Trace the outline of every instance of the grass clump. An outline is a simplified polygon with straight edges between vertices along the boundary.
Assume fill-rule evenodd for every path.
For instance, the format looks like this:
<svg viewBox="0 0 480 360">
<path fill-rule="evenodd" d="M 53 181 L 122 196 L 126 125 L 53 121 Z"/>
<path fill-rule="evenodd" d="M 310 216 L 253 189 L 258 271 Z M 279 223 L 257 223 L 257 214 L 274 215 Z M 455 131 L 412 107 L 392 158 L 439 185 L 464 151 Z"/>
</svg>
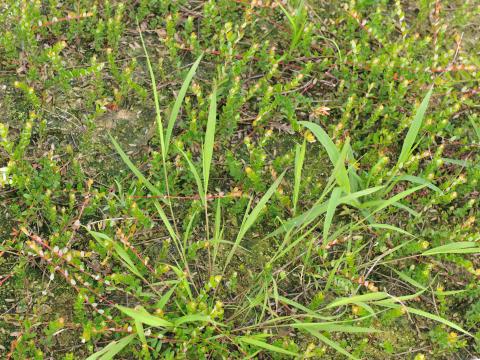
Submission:
<svg viewBox="0 0 480 360">
<path fill-rule="evenodd" d="M 358 359 L 471 357 L 479 351 L 478 320 L 479 316 L 477 202 L 479 173 L 477 90 L 478 45 L 469 29 L 479 22 L 476 3 L 429 1 L 416 2 L 261 1 L 163 2 L 144 0 L 135 3 L 49 0 L 45 2 L 8 0 L 1 13 L 0 60 L 2 64 L 0 134 L 0 299 L 2 325 L 0 354 L 7 359 L 216 358 L 343 358 Z"/>
</svg>

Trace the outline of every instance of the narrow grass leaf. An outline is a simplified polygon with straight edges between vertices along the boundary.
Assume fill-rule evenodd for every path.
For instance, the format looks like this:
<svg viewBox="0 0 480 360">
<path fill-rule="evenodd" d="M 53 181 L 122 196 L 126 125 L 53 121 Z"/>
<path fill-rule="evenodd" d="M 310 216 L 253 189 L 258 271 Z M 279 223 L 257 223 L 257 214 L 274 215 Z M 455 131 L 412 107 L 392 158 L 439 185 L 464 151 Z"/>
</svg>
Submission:
<svg viewBox="0 0 480 360">
<path fill-rule="evenodd" d="M 332 261 L 332 265 L 334 262 L 334 266 L 330 272 L 325 285 L 324 291 L 327 292 L 330 288 L 332 285 L 337 274 L 338 269 L 343 262 L 345 252 L 336 260 Z"/>
<path fill-rule="evenodd" d="M 321 126 L 311 122 L 301 121 L 298 123 L 308 128 L 316 137 L 325 149 L 331 161 L 333 166 L 335 166 L 340 156 L 340 154 L 337 148 L 333 142 L 330 137 Z"/>
<path fill-rule="evenodd" d="M 150 326 L 157 327 L 169 328 L 173 326 L 171 322 L 156 316 L 150 314 L 144 310 L 139 310 L 126 307 L 119 305 L 115 305 L 115 307 L 125 314 L 133 319 L 142 323 Z"/>
<path fill-rule="evenodd" d="M 349 325 L 345 325 L 337 323 L 296 323 L 291 325 L 291 327 L 302 329 L 307 329 L 319 331 L 335 332 L 354 333 L 367 333 L 380 332 L 380 330 L 374 328 L 366 327 L 362 327 Z"/>
<path fill-rule="evenodd" d="M 213 255 L 213 259 L 212 263 L 215 264 L 219 248 L 219 246 L 221 242 L 221 238 L 223 234 L 223 230 L 221 230 L 222 217 L 221 216 L 222 212 L 221 211 L 221 198 L 217 198 L 217 204 L 215 213 L 214 236 L 214 240 L 213 242 L 214 246 Z"/>
<path fill-rule="evenodd" d="M 416 187 L 415 187 L 405 190 L 400 193 L 395 195 L 387 200 L 383 200 L 381 204 L 377 207 L 376 207 L 372 213 L 372 215 L 392 205 L 413 193 L 425 187 L 427 185 L 420 185 Z"/>
<path fill-rule="evenodd" d="M 421 284 L 409 276 L 404 273 L 397 270 L 393 268 L 389 268 L 392 270 L 398 275 L 400 279 L 419 289 L 424 290 L 426 290 L 426 287 Z"/>
<path fill-rule="evenodd" d="M 386 224 L 372 223 L 374 224 L 368 224 L 368 228 L 369 227 L 376 229 L 376 228 L 381 229 L 390 230 L 406 235 L 413 237 L 415 237 L 414 235 L 398 227 L 392 225 Z"/>
<path fill-rule="evenodd" d="M 301 146 L 299 145 L 296 146 L 295 159 L 294 181 L 293 202 L 293 213 L 295 214 L 296 212 L 298 201 L 300 189 L 301 181 L 302 170 L 305 157 L 306 147 L 306 139 Z"/>
<path fill-rule="evenodd" d="M 299 354 L 282 348 L 280 347 L 269 344 L 263 341 L 253 337 L 244 336 L 237 339 L 239 340 L 237 341 L 247 344 L 258 347 L 271 352 L 283 354 L 293 356 L 299 356 Z"/>
<path fill-rule="evenodd" d="M 480 140 L 480 125 L 474 121 L 473 117 L 470 117 L 470 121 L 478 139 L 479 142 Z"/>
<path fill-rule="evenodd" d="M 346 142 L 343 147 L 339 157 L 336 163 L 333 171 L 333 175 L 336 180 L 338 185 L 344 190 L 347 195 L 351 192 L 350 178 L 349 178 L 347 170 L 345 166 L 345 162 L 348 150 L 350 146 L 349 143 L 349 138 L 347 138 Z"/>
<path fill-rule="evenodd" d="M 280 1 L 277 0 L 276 2 L 279 6 L 287 18 L 290 24 L 290 25 L 293 32 L 296 28 L 296 23 L 294 19 L 290 14 L 285 8 Z"/>
<path fill-rule="evenodd" d="M 328 202 L 323 229 L 323 242 L 327 242 L 329 232 L 335 212 L 336 209 L 340 202 L 339 201 L 342 191 L 342 189 L 337 187 L 332 191 L 331 196 Z"/>
<path fill-rule="evenodd" d="M 232 248 L 227 256 L 224 267 L 224 271 L 229 264 L 242 239 L 250 228 L 255 222 L 259 216 L 264 207 L 275 192 L 283 179 L 285 172 L 285 170 L 276 180 L 270 187 L 250 213 L 251 214 L 245 215 L 245 216 L 234 244 Z"/>
<path fill-rule="evenodd" d="M 354 303 L 366 302 L 378 300 L 381 300 L 389 297 L 388 293 L 382 292 L 372 292 L 374 293 L 370 293 L 348 297 L 343 297 L 336 300 L 335 300 L 326 306 L 327 310 L 329 308 L 342 306 Z"/>
<path fill-rule="evenodd" d="M 164 294 L 156 304 L 155 308 L 162 310 L 164 310 L 163 309 L 170 299 L 174 291 L 175 291 L 176 285 L 174 285 Z"/>
<path fill-rule="evenodd" d="M 424 98 L 422 102 L 417 110 L 413 120 L 410 126 L 404 141 L 400 155 L 397 164 L 398 165 L 407 161 L 422 124 L 423 119 L 425 115 L 433 90 L 432 86 Z"/>
<path fill-rule="evenodd" d="M 178 239 L 177 235 L 172 226 L 165 212 L 158 201 L 155 201 L 154 204 L 159 214 L 161 219 L 165 226 L 170 236 L 175 241 L 179 240 Z"/>
<path fill-rule="evenodd" d="M 197 185 L 197 189 L 201 199 L 203 205 L 205 205 L 206 200 L 205 198 L 205 194 L 204 187 L 202 183 L 202 181 L 195 166 L 184 151 L 180 149 L 179 149 L 182 154 L 186 160 L 189 166 L 190 171 L 194 177 Z"/>
<path fill-rule="evenodd" d="M 149 72 L 152 84 L 152 89 L 154 100 L 155 109 L 156 115 L 156 119 L 158 134 L 160 138 L 160 142 L 161 146 L 163 160 L 165 161 L 166 156 L 166 152 L 164 134 L 160 108 L 159 99 L 156 82 L 155 76 L 153 70 L 149 56 L 144 40 L 142 33 L 140 30 L 138 23 L 137 24 L 138 29 L 139 27 L 139 32 L 142 45 L 145 54 L 147 65 Z"/>
<path fill-rule="evenodd" d="M 305 330 L 317 338 L 324 343 L 337 351 L 347 357 L 354 360 L 359 360 L 359 359 L 351 354 L 343 348 L 340 344 L 335 341 L 330 339 L 327 337 L 323 335 L 318 331 L 312 330 L 307 328 Z"/>
<path fill-rule="evenodd" d="M 442 161 L 446 164 L 450 164 L 460 166 L 465 168 L 469 168 L 472 167 L 473 163 L 467 159 L 459 159 L 445 158 L 441 157 Z M 480 168 L 480 167 L 478 164 L 477 166 L 473 166 L 473 167 Z"/>
<path fill-rule="evenodd" d="M 133 334 L 121 339 L 110 343 L 105 347 L 97 352 L 88 357 L 86 360 L 110 360 L 124 348 L 134 339 L 135 335 Z"/>
<path fill-rule="evenodd" d="M 403 175 L 403 176 L 396 178 L 395 181 L 400 181 L 404 180 L 419 185 L 425 185 L 430 189 L 440 194 L 443 194 L 443 191 L 439 188 L 427 180 L 420 177 L 415 176 L 411 175 Z"/>
<path fill-rule="evenodd" d="M 87 230 L 92 237 L 94 237 L 101 246 L 106 247 L 106 243 L 113 245 L 116 254 L 120 259 L 123 265 L 128 269 L 134 274 L 143 279 L 143 277 L 126 251 L 117 243 L 111 238 L 105 234 L 97 232 L 91 230 Z"/>
<path fill-rule="evenodd" d="M 136 332 L 139 338 L 142 343 L 143 347 L 148 351 L 148 347 L 146 338 L 144 330 L 143 325 L 139 320 L 136 319 L 134 320 L 135 324 Z"/>
<path fill-rule="evenodd" d="M 216 90 L 214 87 L 210 100 L 210 104 L 208 116 L 206 132 L 204 141 L 203 152 L 202 161 L 203 159 L 203 183 L 205 192 L 204 196 L 206 196 L 208 189 L 210 171 L 212 160 L 214 144 L 214 140 L 216 124 L 217 108 L 217 101 Z"/>
<path fill-rule="evenodd" d="M 115 148 L 124 162 L 141 182 L 155 195 L 157 196 L 161 196 L 162 194 L 159 189 L 154 186 L 154 185 L 149 182 L 139 170 L 131 161 L 129 158 L 122 149 L 121 147 L 115 139 L 109 134 L 111 140 Z"/>
<path fill-rule="evenodd" d="M 375 301 L 371 304 L 376 305 L 380 305 L 397 304 L 416 299 L 420 296 L 426 291 L 428 290 L 428 288 L 424 288 L 413 294 L 406 295 L 400 296 L 395 296 L 389 295 L 391 296 L 387 299 Z"/>
<path fill-rule="evenodd" d="M 457 242 L 445 245 L 436 247 L 428 250 L 422 253 L 423 256 L 428 256 L 440 254 L 463 253 L 480 253 L 480 247 L 477 247 L 478 244 L 475 242 Z"/>
<path fill-rule="evenodd" d="M 203 54 L 201 54 L 192 66 L 189 71 L 185 79 L 178 94 L 171 112 L 168 123 L 165 138 L 165 158 L 168 154 L 169 146 L 172 133 L 174 125 L 176 121 L 187 91 L 201 61 Z"/>
<path fill-rule="evenodd" d="M 406 211 L 411 214 L 411 215 L 415 217 L 419 217 L 420 215 L 420 213 L 414 210 L 410 207 L 406 205 L 399 202 L 395 202 L 391 204 L 393 206 Z"/>
<path fill-rule="evenodd" d="M 290 231 L 294 229 L 309 223 L 319 216 L 326 212 L 327 208 L 327 202 L 323 202 L 315 205 L 309 210 L 302 214 L 297 216 L 296 217 L 285 222 L 277 229 L 266 236 L 265 239 L 271 238 L 276 236 L 284 232 Z"/>
<path fill-rule="evenodd" d="M 410 307 L 397 304 L 391 304 L 387 305 L 383 305 L 392 308 L 397 308 L 401 307 L 408 311 L 410 313 L 418 315 L 437 322 L 441 323 L 450 327 L 471 337 L 475 337 L 471 333 L 463 329 L 463 328 L 456 324 L 448 320 L 436 315 L 430 313 L 425 311 Z"/>
<path fill-rule="evenodd" d="M 114 247 L 115 251 L 117 254 L 123 261 L 125 265 L 130 271 L 136 275 L 141 278 L 143 278 L 143 277 L 133 262 L 125 249 L 120 245 L 115 242 L 113 242 Z"/>
<path fill-rule="evenodd" d="M 189 315 L 186 315 L 179 318 L 174 321 L 175 326 L 179 326 L 185 323 L 200 322 L 217 323 L 212 320 L 208 315 L 198 314 L 193 314 Z"/>
</svg>

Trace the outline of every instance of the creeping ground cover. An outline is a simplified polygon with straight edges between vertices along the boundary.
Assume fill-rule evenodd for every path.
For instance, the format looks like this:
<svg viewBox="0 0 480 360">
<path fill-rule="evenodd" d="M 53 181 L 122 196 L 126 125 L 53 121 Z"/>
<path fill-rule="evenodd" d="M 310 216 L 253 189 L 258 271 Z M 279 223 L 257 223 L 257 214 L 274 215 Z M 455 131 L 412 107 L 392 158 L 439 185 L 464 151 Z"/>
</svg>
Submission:
<svg viewBox="0 0 480 360">
<path fill-rule="evenodd" d="M 472 359 L 480 355 L 480 233 L 478 226 L 480 181 L 480 47 L 479 42 L 480 4 L 479 0 L 251 0 L 134 0 L 3 0 L 0 7 L 0 359 L 16 359 Z"/>
</svg>

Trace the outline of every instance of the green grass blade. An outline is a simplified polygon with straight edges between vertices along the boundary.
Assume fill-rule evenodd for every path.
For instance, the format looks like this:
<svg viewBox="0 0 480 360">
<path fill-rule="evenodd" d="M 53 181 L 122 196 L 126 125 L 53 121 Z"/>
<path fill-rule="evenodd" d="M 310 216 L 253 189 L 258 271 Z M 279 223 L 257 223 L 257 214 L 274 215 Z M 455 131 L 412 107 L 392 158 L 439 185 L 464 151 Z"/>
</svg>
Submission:
<svg viewBox="0 0 480 360">
<path fill-rule="evenodd" d="M 158 201 L 155 201 L 154 204 L 159 214 L 161 219 L 167 230 L 169 234 L 172 239 L 175 246 L 177 250 L 181 256 L 184 263 L 183 265 L 187 268 L 187 263 L 185 253 L 185 249 L 170 222 L 165 212 L 162 207 Z"/>
<path fill-rule="evenodd" d="M 343 147 L 339 157 L 336 163 L 333 171 L 333 175 L 336 180 L 338 185 L 344 190 L 346 194 L 349 194 L 351 191 L 350 181 L 347 170 L 345 166 L 345 162 L 348 150 L 350 146 L 349 143 L 349 139 L 347 138 L 346 142 Z"/>
<path fill-rule="evenodd" d="M 401 304 L 407 301 L 413 300 L 416 299 L 424 293 L 428 288 L 427 288 L 419 290 L 417 293 L 407 295 L 399 296 L 395 296 L 389 295 L 391 296 L 387 299 L 380 300 L 372 302 L 372 305 L 380 305 L 397 304 L 398 306 L 399 302 Z"/>
<path fill-rule="evenodd" d="M 404 141 L 400 155 L 398 160 L 397 165 L 404 163 L 408 160 L 411 151 L 420 129 L 433 91 L 433 87 L 431 87 L 424 98 L 418 109 L 410 126 Z"/>
<path fill-rule="evenodd" d="M 295 162 L 294 179 L 293 202 L 293 214 L 297 214 L 296 213 L 300 189 L 302 170 L 305 157 L 306 147 L 306 139 L 301 146 L 299 145 L 296 146 Z"/>
<path fill-rule="evenodd" d="M 149 182 L 139 170 L 131 161 L 129 158 L 122 149 L 121 147 L 115 139 L 109 134 L 111 140 L 116 150 L 117 151 L 124 162 L 139 180 L 148 188 L 150 192 L 157 196 L 161 196 L 162 194 L 159 189 L 155 187 L 152 183 Z"/>
<path fill-rule="evenodd" d="M 132 334 L 121 339 L 110 343 L 105 347 L 97 352 L 88 357 L 86 360 L 110 360 L 124 348 L 134 339 L 135 335 Z"/>
<path fill-rule="evenodd" d="M 346 254 L 342 254 L 341 257 L 331 262 L 335 264 L 334 265 L 332 269 L 329 273 L 324 289 L 325 292 L 329 291 L 329 290 L 333 283 L 336 276 L 338 270 L 341 264 L 342 265 L 344 262 L 344 255 Z"/>
<path fill-rule="evenodd" d="M 332 340 L 325 336 L 320 333 L 320 332 L 309 329 L 304 329 L 308 332 L 319 339 L 321 341 L 332 348 L 338 352 L 351 359 L 356 360 L 360 360 L 354 356 L 344 349 L 340 344 L 333 340 Z"/>
<path fill-rule="evenodd" d="M 209 179 L 213 153 L 215 132 L 217 112 L 217 100 L 216 89 L 214 88 L 211 96 L 205 137 L 203 149 L 203 154 L 202 158 L 203 162 L 203 182 L 205 194 L 206 197 L 208 190 Z"/>
<path fill-rule="evenodd" d="M 133 309 L 119 305 L 115 305 L 115 307 L 125 314 L 133 319 L 142 323 L 150 326 L 157 327 L 169 328 L 173 326 L 171 322 L 156 316 L 149 314 L 146 310 L 142 309 Z"/>
<path fill-rule="evenodd" d="M 300 227 L 310 223 L 318 217 L 327 211 L 328 202 L 322 202 L 316 204 L 310 209 L 304 213 L 295 217 L 295 218 L 289 220 L 284 223 L 276 230 L 266 236 L 265 239 L 267 239 L 278 235 L 284 232 L 291 231 L 292 229 Z M 358 203 L 354 203 L 354 201 L 362 197 L 367 196 L 376 192 L 384 188 L 384 186 L 377 186 L 363 190 L 340 197 L 342 198 L 338 202 L 354 206 L 358 205 Z"/>
<path fill-rule="evenodd" d="M 331 196 L 328 202 L 323 229 L 323 240 L 325 244 L 328 240 L 328 235 L 337 206 L 341 203 L 339 202 L 342 191 L 343 190 L 337 187 L 332 191 Z"/>
<path fill-rule="evenodd" d="M 411 175 L 404 175 L 393 180 L 396 182 L 401 181 L 403 180 L 408 181 L 414 184 L 420 185 L 424 185 L 430 189 L 440 194 L 443 194 L 443 191 L 439 188 L 427 180 L 420 177 L 415 176 Z"/>
<path fill-rule="evenodd" d="M 475 336 L 473 335 L 456 324 L 448 320 L 436 315 L 429 313 L 425 311 L 409 307 L 406 307 L 406 310 L 411 313 L 430 319 L 446 325 L 463 333 L 473 338 Z"/>
<path fill-rule="evenodd" d="M 376 229 L 376 228 L 390 230 L 406 235 L 413 237 L 415 237 L 414 235 L 398 227 L 391 225 L 387 224 L 383 224 L 373 223 L 372 224 L 368 224 L 368 228 L 369 227 Z"/>
<path fill-rule="evenodd" d="M 177 318 L 174 323 L 176 327 L 186 323 L 199 322 L 204 322 L 213 323 L 219 325 L 221 325 L 212 320 L 210 316 L 202 314 L 189 314 L 191 315 L 187 315 Z"/>
<path fill-rule="evenodd" d="M 185 79 L 178 94 L 171 112 L 167 126 L 165 138 L 165 157 L 167 157 L 172 133 L 174 125 L 177 119 L 179 112 L 184 100 L 186 93 L 195 74 L 202 58 L 204 54 L 201 54 L 192 66 L 189 71 Z"/>
<path fill-rule="evenodd" d="M 221 198 L 217 198 L 217 204 L 215 213 L 214 236 L 213 242 L 214 246 L 213 253 L 213 259 L 212 263 L 215 264 L 219 248 L 221 241 L 222 232 L 221 227 L 222 219 L 221 202 Z"/>
<path fill-rule="evenodd" d="M 427 185 L 419 185 L 419 186 L 405 190 L 400 193 L 395 195 L 387 200 L 383 200 L 380 205 L 375 208 L 371 214 L 372 215 L 394 204 L 413 193 L 425 187 Z"/>
<path fill-rule="evenodd" d="M 271 352 L 297 357 L 299 354 L 267 343 L 252 336 L 244 336 L 237 339 L 239 342 L 247 344 L 258 347 Z"/>
<path fill-rule="evenodd" d="M 416 288 L 423 290 L 426 290 L 426 287 L 421 284 L 409 276 L 402 272 L 396 270 L 396 269 L 389 267 L 389 268 L 399 276 L 399 278 L 407 283 L 408 283 Z"/>
<path fill-rule="evenodd" d="M 294 229 L 305 225 L 311 222 L 316 218 L 326 212 L 327 208 L 327 202 L 323 202 L 315 205 L 310 209 L 306 212 L 291 219 L 282 224 L 278 229 L 269 234 L 265 238 L 267 239 L 278 235 L 284 232 L 290 231 Z"/>
<path fill-rule="evenodd" d="M 471 115 L 470 117 L 470 121 L 478 139 L 479 142 L 480 140 L 480 125 L 477 123 L 475 121 Z"/>
<path fill-rule="evenodd" d="M 339 299 L 335 300 L 326 306 L 327 310 L 329 308 L 342 306 L 354 303 L 366 302 L 370 301 L 381 300 L 386 298 L 390 298 L 388 294 L 384 292 L 372 292 L 374 293 L 370 293 L 348 297 L 337 298 Z"/>
<path fill-rule="evenodd" d="M 450 327 L 471 337 L 475 337 L 471 333 L 465 330 L 458 325 L 448 320 L 436 315 L 429 313 L 425 311 L 410 307 L 397 304 L 380 304 L 383 306 L 391 308 L 398 308 L 402 307 L 410 313 L 421 316 L 426 318 L 440 323 Z"/>
<path fill-rule="evenodd" d="M 133 262 L 125 249 L 120 245 L 115 242 L 112 241 L 113 243 L 116 254 L 119 256 L 125 265 L 130 271 L 136 275 L 141 278 L 143 278 L 143 277 Z"/>
<path fill-rule="evenodd" d="M 206 201 L 205 197 L 205 193 L 202 181 L 195 166 L 184 151 L 180 149 L 179 150 L 183 156 L 186 160 L 189 166 L 190 171 L 194 177 L 197 185 L 197 189 L 201 199 L 203 205 L 205 205 L 205 201 Z"/>
<path fill-rule="evenodd" d="M 142 347 L 148 351 L 148 346 L 145 334 L 143 325 L 140 321 L 135 319 L 134 321 L 135 323 L 136 332 L 139 338 L 142 343 Z"/>
<path fill-rule="evenodd" d="M 305 121 L 301 121 L 298 123 L 306 127 L 311 131 L 319 141 L 325 149 L 334 167 L 337 163 L 339 156 L 340 158 L 340 153 L 328 134 L 324 131 L 322 127 L 314 123 Z"/>
<path fill-rule="evenodd" d="M 366 327 L 362 327 L 349 325 L 345 325 L 337 323 L 295 323 L 290 326 L 294 328 L 315 330 L 318 331 L 336 332 L 353 333 L 367 333 L 382 332 L 379 330 L 374 328 Z"/>
<path fill-rule="evenodd" d="M 105 234 L 89 230 L 87 230 L 92 237 L 94 237 L 101 246 L 106 247 L 111 244 L 113 247 L 117 256 L 125 267 L 131 272 L 137 276 L 143 279 L 143 277 L 126 251 L 117 243 L 111 238 Z"/>
<path fill-rule="evenodd" d="M 155 308 L 158 309 L 162 310 L 168 302 L 170 299 L 174 291 L 175 291 L 176 285 L 175 285 L 165 293 L 155 305 Z"/>
<path fill-rule="evenodd" d="M 423 256 L 428 256 L 440 254 L 463 253 L 463 254 L 470 253 L 480 253 L 480 248 L 476 242 L 457 242 L 445 245 L 436 247 L 428 250 L 422 253 Z"/>
<path fill-rule="evenodd" d="M 393 206 L 406 211 L 411 214 L 411 215 L 415 217 L 419 217 L 420 215 L 420 213 L 414 210 L 408 206 L 398 202 L 396 202 L 392 203 L 392 207 Z"/>
<path fill-rule="evenodd" d="M 352 201 L 356 200 L 363 197 L 370 195 L 384 188 L 384 186 L 377 186 L 373 187 L 361 190 L 354 193 L 346 194 L 339 200 L 343 203 L 350 204 L 348 205 L 353 205 Z"/>
<path fill-rule="evenodd" d="M 324 320 L 333 320 L 334 318 L 335 317 L 327 316 L 321 316 L 317 314 L 314 310 L 310 309 L 299 303 L 293 300 L 287 298 L 279 294 L 278 299 L 279 301 L 286 304 L 291 306 L 300 310 L 312 317 Z"/>
<path fill-rule="evenodd" d="M 294 19 L 290 14 L 285 8 L 280 1 L 277 0 L 276 2 L 279 6 L 287 18 L 290 24 L 292 32 L 293 31 L 295 30 L 296 23 Z"/>
<path fill-rule="evenodd" d="M 224 273 L 231 260 L 241 241 L 247 232 L 257 219 L 264 207 L 276 190 L 280 184 L 285 174 L 285 170 L 270 187 L 260 200 L 253 210 L 248 215 L 245 215 L 244 220 L 241 226 L 238 234 L 236 238 L 235 242 L 226 259 L 224 267 Z"/>
<path fill-rule="evenodd" d="M 154 204 L 159 214 L 161 219 L 167 230 L 171 238 L 176 242 L 178 242 L 178 238 L 176 233 L 173 228 L 165 212 L 157 200 L 156 202 L 155 200 Z"/>
<path fill-rule="evenodd" d="M 152 84 L 152 89 L 154 100 L 155 109 L 156 115 L 156 119 L 158 134 L 160 138 L 160 141 L 163 161 L 166 157 L 166 152 L 164 134 L 160 108 L 159 99 L 155 77 L 151 63 L 146 47 L 142 33 L 139 28 L 138 24 L 137 24 L 143 49 L 145 54 L 147 65 L 149 72 Z"/>
</svg>

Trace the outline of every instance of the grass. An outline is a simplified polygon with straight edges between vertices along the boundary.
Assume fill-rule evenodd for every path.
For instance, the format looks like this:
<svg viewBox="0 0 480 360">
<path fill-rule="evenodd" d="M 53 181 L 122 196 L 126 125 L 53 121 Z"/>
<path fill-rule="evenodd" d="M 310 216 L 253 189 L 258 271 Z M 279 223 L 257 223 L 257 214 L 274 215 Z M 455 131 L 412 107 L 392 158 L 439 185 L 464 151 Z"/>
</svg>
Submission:
<svg viewBox="0 0 480 360">
<path fill-rule="evenodd" d="M 477 229 L 479 172 L 477 89 L 478 46 L 469 30 L 480 22 L 475 2 L 383 2 L 295 1 L 117 2 L 27 2 L 8 0 L 0 17 L 1 108 L 0 123 L 0 354 L 7 359 L 179 359 L 302 359 L 306 358 L 395 359 L 469 359 L 479 352 L 479 233 Z"/>
</svg>

